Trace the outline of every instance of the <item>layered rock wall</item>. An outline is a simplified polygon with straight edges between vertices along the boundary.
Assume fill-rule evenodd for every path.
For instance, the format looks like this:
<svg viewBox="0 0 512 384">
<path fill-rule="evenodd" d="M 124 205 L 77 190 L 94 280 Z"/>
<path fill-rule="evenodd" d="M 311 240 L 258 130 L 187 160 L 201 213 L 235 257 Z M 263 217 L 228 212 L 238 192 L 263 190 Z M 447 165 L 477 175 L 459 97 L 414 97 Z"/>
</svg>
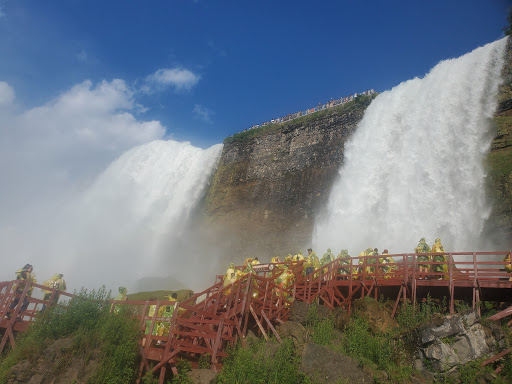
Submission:
<svg viewBox="0 0 512 384">
<path fill-rule="evenodd" d="M 236 255 L 235 259 L 240 260 L 244 257 L 261 255 L 268 259 L 272 256 L 296 252 L 301 249 L 305 252 L 311 241 L 314 217 L 326 202 L 333 182 L 343 161 L 344 144 L 356 128 L 372 98 L 359 96 L 355 101 L 310 115 L 281 125 L 262 128 L 252 136 L 226 140 L 219 165 L 207 194 L 205 211 L 209 223 L 220 232 L 229 245 L 229 253 Z M 247 136 L 254 134 L 250 131 Z"/>
<path fill-rule="evenodd" d="M 488 188 L 487 193 L 492 204 L 492 212 L 486 227 L 487 235 L 493 242 L 504 249 L 512 246 L 512 132 L 512 39 L 509 38 L 506 52 L 505 65 L 503 71 L 503 82 L 498 97 L 499 105 L 496 115 L 493 120 L 494 126 L 494 138 L 491 149 L 487 159 L 488 177 Z"/>
</svg>

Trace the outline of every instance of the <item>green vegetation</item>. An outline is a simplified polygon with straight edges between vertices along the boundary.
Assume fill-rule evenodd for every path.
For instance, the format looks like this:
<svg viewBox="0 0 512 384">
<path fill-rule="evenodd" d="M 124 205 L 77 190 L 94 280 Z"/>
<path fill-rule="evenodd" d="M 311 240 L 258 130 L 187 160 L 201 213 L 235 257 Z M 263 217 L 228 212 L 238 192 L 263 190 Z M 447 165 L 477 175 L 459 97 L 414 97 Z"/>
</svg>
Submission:
<svg viewBox="0 0 512 384">
<path fill-rule="evenodd" d="M 131 319 L 126 312 L 127 308 L 121 308 L 118 314 L 110 313 L 109 293 L 104 288 L 88 293 L 84 290 L 66 304 L 47 309 L 31 327 L 17 339 L 17 347 L 5 355 L 0 362 L 0 383 L 6 383 L 9 378 L 9 373 L 12 367 L 23 360 L 28 359 L 32 363 L 43 354 L 46 348 L 58 339 L 67 338 L 72 338 L 71 347 L 66 352 L 65 357 L 58 362 L 56 369 L 51 373 L 52 377 L 57 376 L 71 363 L 72 358 L 81 357 L 86 363 L 90 363 L 94 360 L 96 364 L 93 375 L 87 382 L 94 383 L 124 384 L 134 381 L 137 371 L 137 356 L 139 333 L 137 322 Z"/>
<path fill-rule="evenodd" d="M 401 329 L 411 329 L 417 326 L 431 321 L 432 317 L 434 313 L 444 313 L 444 308 L 446 308 L 446 298 L 444 298 L 442 303 L 439 305 L 435 303 L 428 294 L 425 301 L 417 305 L 416 310 L 414 310 L 413 306 L 409 304 L 403 305 L 401 310 L 397 316 L 397 321 L 399 324 Z"/>
<path fill-rule="evenodd" d="M 169 301 L 169 296 L 173 293 L 177 293 L 177 300 L 181 302 L 182 301 L 188 299 L 194 293 L 190 290 L 184 289 L 176 291 L 164 290 L 150 291 L 144 292 L 140 292 L 128 295 L 126 299 L 133 301 L 146 301 L 153 297 L 157 300 L 164 301 Z"/>
<path fill-rule="evenodd" d="M 303 124 L 308 121 L 318 120 L 334 114 L 338 114 L 353 109 L 366 108 L 377 94 L 369 96 L 362 95 L 357 97 L 352 101 L 327 109 L 326 109 L 285 122 L 281 123 L 272 123 L 267 125 L 237 133 L 224 139 L 223 143 L 226 144 L 238 141 L 242 141 L 264 136 L 270 134 L 281 131 L 285 127 L 293 125 Z"/>
<path fill-rule="evenodd" d="M 303 373 L 299 372 L 299 358 L 296 354 L 294 346 L 291 340 L 286 340 L 278 346 L 276 353 L 272 356 L 265 352 L 267 349 L 263 340 L 252 342 L 248 347 L 243 348 L 239 345 L 235 349 L 230 351 L 230 356 L 225 360 L 223 369 L 217 378 L 217 384 L 252 383 L 258 383 L 265 384 L 269 383 L 282 384 L 293 384 L 310 383 L 310 381 Z"/>
<path fill-rule="evenodd" d="M 506 36 L 508 36 L 512 35 L 512 8 L 510 8 L 508 12 L 507 21 L 508 21 L 508 25 L 502 28 L 502 30 Z"/>
</svg>

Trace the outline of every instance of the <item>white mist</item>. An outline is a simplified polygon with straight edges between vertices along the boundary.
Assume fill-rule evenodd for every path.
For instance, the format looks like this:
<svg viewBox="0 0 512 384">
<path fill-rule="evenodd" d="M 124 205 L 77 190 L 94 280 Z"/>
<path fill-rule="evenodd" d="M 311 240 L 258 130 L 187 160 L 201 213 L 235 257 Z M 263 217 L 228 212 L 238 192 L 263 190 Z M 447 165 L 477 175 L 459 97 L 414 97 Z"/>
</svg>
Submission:
<svg viewBox="0 0 512 384">
<path fill-rule="evenodd" d="M 120 285 L 131 287 L 137 279 L 148 276 L 164 277 L 177 274 L 188 262 L 188 255 L 181 254 L 174 249 L 174 244 L 181 240 L 191 212 L 200 199 L 216 166 L 222 150 L 221 143 L 205 150 L 184 143 L 170 141 L 154 141 L 129 150 L 112 163 L 98 178 L 73 209 L 74 227 L 64 231 L 70 237 L 65 240 L 69 254 L 67 266 L 73 286 L 99 287 L 102 283 L 114 288 Z"/>
</svg>

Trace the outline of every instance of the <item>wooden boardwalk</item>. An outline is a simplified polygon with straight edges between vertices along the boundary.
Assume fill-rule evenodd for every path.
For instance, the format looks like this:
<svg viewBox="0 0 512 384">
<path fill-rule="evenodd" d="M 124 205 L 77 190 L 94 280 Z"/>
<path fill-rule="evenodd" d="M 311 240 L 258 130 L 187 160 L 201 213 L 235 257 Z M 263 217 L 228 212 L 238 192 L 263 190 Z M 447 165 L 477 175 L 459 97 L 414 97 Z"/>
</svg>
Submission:
<svg viewBox="0 0 512 384">
<path fill-rule="evenodd" d="M 432 270 L 436 266 L 443 266 L 444 272 L 420 274 L 417 259 L 418 254 L 401 254 L 389 255 L 396 261 L 391 264 L 382 264 L 378 258 L 372 256 L 352 257 L 347 265 L 338 259 L 305 276 L 303 261 L 257 265 L 253 273 L 243 274 L 231 285 L 223 287 L 222 276 L 217 276 L 213 285 L 207 289 L 180 303 L 169 301 L 112 301 L 112 308 L 118 305 L 129 306 L 131 315 L 139 320 L 141 334 L 140 349 L 141 356 L 140 377 L 147 371 L 159 372 L 159 382 L 163 384 L 167 369 L 176 374 L 177 359 L 184 358 L 196 365 L 201 355 L 209 354 L 213 368 L 219 370 L 223 358 L 227 356 L 226 347 L 239 341 L 243 344 L 248 330 L 254 329 L 268 339 L 271 334 L 281 341 L 275 326 L 288 320 L 291 303 L 295 300 L 311 303 L 315 300 L 331 309 L 340 306 L 350 312 L 353 301 L 365 297 L 379 298 L 383 296 L 394 301 L 393 316 L 401 304 L 409 303 L 413 306 L 428 295 L 437 299 L 447 298 L 450 312 L 454 313 L 456 300 L 462 300 L 478 310 L 480 301 L 510 301 L 512 297 L 512 286 L 511 275 L 505 271 L 503 259 L 509 252 L 459 252 L 445 254 L 447 261 L 442 263 L 428 262 Z M 0 330 L 3 334 L 0 344 L 0 353 L 8 342 L 13 349 L 15 345 L 14 333 L 25 330 L 34 319 L 44 301 L 29 297 L 30 305 L 23 315 L 23 321 L 15 321 L 23 300 L 22 296 L 11 319 L 6 319 L 5 315 L 15 297 L 11 290 L 16 281 L 0 283 Z M 285 269 L 291 271 L 295 277 L 286 287 L 279 279 Z M 172 316 L 158 317 L 160 307 L 173 307 Z M 169 330 L 159 336 L 157 331 L 159 327 Z M 23 297 L 31 285 L 26 285 Z M 44 287 L 34 283 L 37 288 Z"/>
</svg>

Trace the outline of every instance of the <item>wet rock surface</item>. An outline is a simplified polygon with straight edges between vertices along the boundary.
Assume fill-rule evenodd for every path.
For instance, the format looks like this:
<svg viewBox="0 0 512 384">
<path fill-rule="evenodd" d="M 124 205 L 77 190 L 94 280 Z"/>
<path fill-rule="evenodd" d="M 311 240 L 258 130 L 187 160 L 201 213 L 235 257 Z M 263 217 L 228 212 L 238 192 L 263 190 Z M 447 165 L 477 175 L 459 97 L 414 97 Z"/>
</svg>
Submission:
<svg viewBox="0 0 512 384">
<path fill-rule="evenodd" d="M 480 324 L 480 319 L 476 311 L 471 311 L 466 313 L 445 316 L 442 324 L 431 323 L 414 330 L 417 343 L 417 348 L 414 363 L 414 369 L 425 372 L 435 372 L 436 377 L 444 376 L 458 369 L 458 366 L 463 365 L 480 358 L 494 354 L 505 346 L 505 335 L 499 327 L 487 328 Z"/>
</svg>

